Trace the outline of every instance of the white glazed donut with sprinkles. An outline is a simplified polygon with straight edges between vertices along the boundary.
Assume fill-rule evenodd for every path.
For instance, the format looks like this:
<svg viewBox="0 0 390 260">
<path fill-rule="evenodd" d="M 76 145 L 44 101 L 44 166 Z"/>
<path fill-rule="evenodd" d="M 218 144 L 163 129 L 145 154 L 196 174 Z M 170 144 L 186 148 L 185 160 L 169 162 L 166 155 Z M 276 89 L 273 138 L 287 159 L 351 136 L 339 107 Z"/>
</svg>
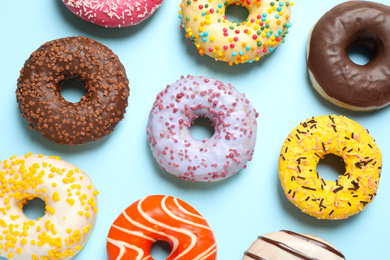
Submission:
<svg viewBox="0 0 390 260">
<path fill-rule="evenodd" d="M 247 99 L 232 86 L 211 78 L 187 76 L 187 78 L 183 77 L 158 94 L 150 113 L 147 128 L 148 140 L 154 156 L 162 169 L 182 179 L 193 181 L 209 182 L 221 180 L 234 174 L 246 165 L 247 161 L 251 160 L 256 140 L 257 123 L 256 118 L 258 114 Z M 212 122 L 215 132 L 211 138 L 202 140 L 195 139 L 190 132 L 190 127 L 198 117 L 206 117 Z"/>
<path fill-rule="evenodd" d="M 24 156 L 14 156 L 0 163 L 0 182 L 2 186 L 0 193 L 0 255 L 13 260 L 24 260 L 28 259 L 37 260 L 48 259 L 59 260 L 70 259 L 79 252 L 87 241 L 94 226 L 97 214 L 97 192 L 89 177 L 75 166 L 56 157 L 50 156 L 34 155 L 30 153 Z M 36 220 L 29 219 L 23 212 L 23 207 L 30 199 L 39 198 L 45 202 L 45 214 Z"/>
<path fill-rule="evenodd" d="M 160 7 L 163 0 L 62 0 L 63 2 L 70 11 L 84 20 L 109 28 L 120 27 L 125 27 L 139 24 L 150 16 Z"/>
<path fill-rule="evenodd" d="M 283 43 L 286 36 L 291 25 L 290 20 L 292 1 L 268 0 L 182 0 L 179 16 L 183 21 L 181 27 L 186 31 L 186 37 L 190 39 L 190 43 L 194 44 L 201 55 L 205 54 L 218 60 L 224 61 L 229 63 L 229 65 L 257 61 L 273 52 L 280 43 Z M 226 16 L 226 10 L 229 5 L 239 5 L 247 9 L 249 12 L 247 19 L 239 23 L 228 20 Z"/>
</svg>

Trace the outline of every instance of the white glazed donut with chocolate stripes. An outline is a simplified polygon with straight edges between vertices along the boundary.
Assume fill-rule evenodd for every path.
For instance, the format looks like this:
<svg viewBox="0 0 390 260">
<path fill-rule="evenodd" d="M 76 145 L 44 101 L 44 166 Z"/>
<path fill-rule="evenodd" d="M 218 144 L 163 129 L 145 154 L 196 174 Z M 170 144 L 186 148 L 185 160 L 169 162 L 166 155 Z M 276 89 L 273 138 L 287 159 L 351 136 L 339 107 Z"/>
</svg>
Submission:
<svg viewBox="0 0 390 260">
<path fill-rule="evenodd" d="M 107 238 L 107 250 L 108 260 L 152 259 L 150 254 L 150 250 L 153 244 L 158 241 L 164 241 L 169 243 L 171 248 L 171 253 L 165 260 L 183 259 L 206 260 L 215 260 L 217 251 L 216 242 L 213 233 L 206 220 L 194 209 L 191 206 L 175 197 L 159 195 L 152 195 L 137 201 L 124 210 L 112 225 Z"/>
<path fill-rule="evenodd" d="M 257 127 L 256 118 L 258 114 L 245 96 L 236 90 L 232 85 L 223 83 L 213 78 L 187 76 L 187 78 L 183 77 L 158 94 L 150 113 L 147 128 L 148 140 L 154 156 L 162 169 L 182 179 L 193 181 L 211 182 L 221 180 L 234 174 L 246 165 L 247 161 L 251 160 L 256 140 L 256 133 Z M 215 132 L 211 138 L 202 140 L 195 139 L 190 132 L 191 125 L 198 117 L 206 117 L 212 122 Z"/>
<path fill-rule="evenodd" d="M 345 259 L 344 255 L 330 243 L 322 239 L 312 235 L 304 234 L 299 234 L 291 231 L 283 230 L 282 231 L 269 233 L 263 236 L 259 236 L 258 238 L 244 254 L 243 260 L 278 260 L 280 259 L 287 260 L 341 260 Z"/>
</svg>

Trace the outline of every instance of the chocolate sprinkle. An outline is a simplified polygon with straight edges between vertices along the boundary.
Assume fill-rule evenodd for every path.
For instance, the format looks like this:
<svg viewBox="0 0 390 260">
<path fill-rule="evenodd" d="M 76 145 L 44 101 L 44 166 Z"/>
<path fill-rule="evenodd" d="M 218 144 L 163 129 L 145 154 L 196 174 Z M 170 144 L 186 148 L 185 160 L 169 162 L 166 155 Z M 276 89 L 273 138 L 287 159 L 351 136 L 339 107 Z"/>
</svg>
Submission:
<svg viewBox="0 0 390 260">
<path fill-rule="evenodd" d="M 343 186 L 339 186 L 341 187 L 338 187 L 332 191 L 335 193 L 336 193 L 342 190 L 343 188 Z"/>
<path fill-rule="evenodd" d="M 324 142 L 322 142 L 322 146 L 325 153 L 326 153 L 326 150 Z"/>
<path fill-rule="evenodd" d="M 317 191 L 315 190 L 317 189 L 313 188 L 306 186 L 302 186 L 302 188 L 314 191 Z"/>
<path fill-rule="evenodd" d="M 61 144 L 79 144 L 100 139 L 111 133 L 120 120 L 124 118 L 129 92 L 128 81 L 124 67 L 114 53 L 107 47 L 100 43 L 85 37 L 68 37 L 47 42 L 33 52 L 22 68 L 17 84 L 16 96 L 22 116 L 27 119 L 30 128 L 35 130 L 51 141 Z M 86 93 L 79 102 L 75 103 L 68 102 L 60 95 L 62 82 L 71 78 L 76 78 L 82 81 L 86 89 Z"/>
</svg>

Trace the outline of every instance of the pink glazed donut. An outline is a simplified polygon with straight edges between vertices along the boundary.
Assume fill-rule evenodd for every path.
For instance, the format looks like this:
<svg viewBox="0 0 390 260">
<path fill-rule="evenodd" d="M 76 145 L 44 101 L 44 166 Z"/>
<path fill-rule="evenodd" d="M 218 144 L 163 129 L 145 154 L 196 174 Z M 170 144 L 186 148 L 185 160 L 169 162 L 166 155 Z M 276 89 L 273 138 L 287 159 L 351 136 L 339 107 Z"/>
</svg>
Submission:
<svg viewBox="0 0 390 260">
<path fill-rule="evenodd" d="M 141 22 L 154 13 L 160 6 L 163 0 L 62 0 L 68 9 L 84 20 L 97 24 L 101 26 L 113 28 L 114 27 L 123 27 L 135 25 Z"/>
<path fill-rule="evenodd" d="M 150 113 L 147 128 L 148 140 L 154 156 L 162 169 L 182 179 L 193 181 L 209 182 L 221 180 L 234 174 L 246 165 L 247 161 L 251 160 L 256 140 L 256 133 L 257 127 L 256 118 L 258 114 L 246 98 L 232 86 L 211 78 L 187 76 L 187 78 L 183 77 L 158 94 Z M 198 117 L 207 117 L 212 123 L 214 127 L 214 135 L 208 139 L 198 140 L 191 135 L 190 126 Z"/>
</svg>

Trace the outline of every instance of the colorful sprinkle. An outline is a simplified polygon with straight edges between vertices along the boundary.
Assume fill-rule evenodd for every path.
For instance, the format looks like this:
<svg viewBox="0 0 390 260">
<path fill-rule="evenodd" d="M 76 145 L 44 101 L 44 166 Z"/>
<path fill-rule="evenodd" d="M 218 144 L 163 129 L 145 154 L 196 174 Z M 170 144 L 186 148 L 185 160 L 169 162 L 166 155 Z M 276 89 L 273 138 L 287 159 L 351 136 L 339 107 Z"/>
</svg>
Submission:
<svg viewBox="0 0 390 260">
<path fill-rule="evenodd" d="M 229 21 L 226 16 L 226 8 L 230 5 L 229 1 L 217 0 L 199 0 L 192 2 L 187 0 L 183 0 L 180 6 L 181 7 L 180 16 L 183 23 L 180 27 L 186 30 L 186 37 L 190 39 L 190 43 L 194 44 L 201 55 L 206 54 L 218 60 L 227 62 L 231 65 L 241 63 L 257 61 L 273 52 L 280 43 L 284 43 L 284 39 L 288 33 L 288 30 L 291 26 L 290 19 L 292 2 L 286 1 L 278 1 L 269 3 L 261 2 L 257 0 L 242 0 L 240 4 L 243 8 L 251 8 L 251 13 L 256 9 L 258 13 L 254 18 L 248 18 L 240 23 Z M 189 6 L 197 5 L 198 13 L 195 15 L 189 11 L 195 9 Z M 215 30 L 215 24 L 221 27 Z M 195 37 L 198 32 L 200 37 Z M 201 31 L 205 34 L 200 35 Z"/>
</svg>

